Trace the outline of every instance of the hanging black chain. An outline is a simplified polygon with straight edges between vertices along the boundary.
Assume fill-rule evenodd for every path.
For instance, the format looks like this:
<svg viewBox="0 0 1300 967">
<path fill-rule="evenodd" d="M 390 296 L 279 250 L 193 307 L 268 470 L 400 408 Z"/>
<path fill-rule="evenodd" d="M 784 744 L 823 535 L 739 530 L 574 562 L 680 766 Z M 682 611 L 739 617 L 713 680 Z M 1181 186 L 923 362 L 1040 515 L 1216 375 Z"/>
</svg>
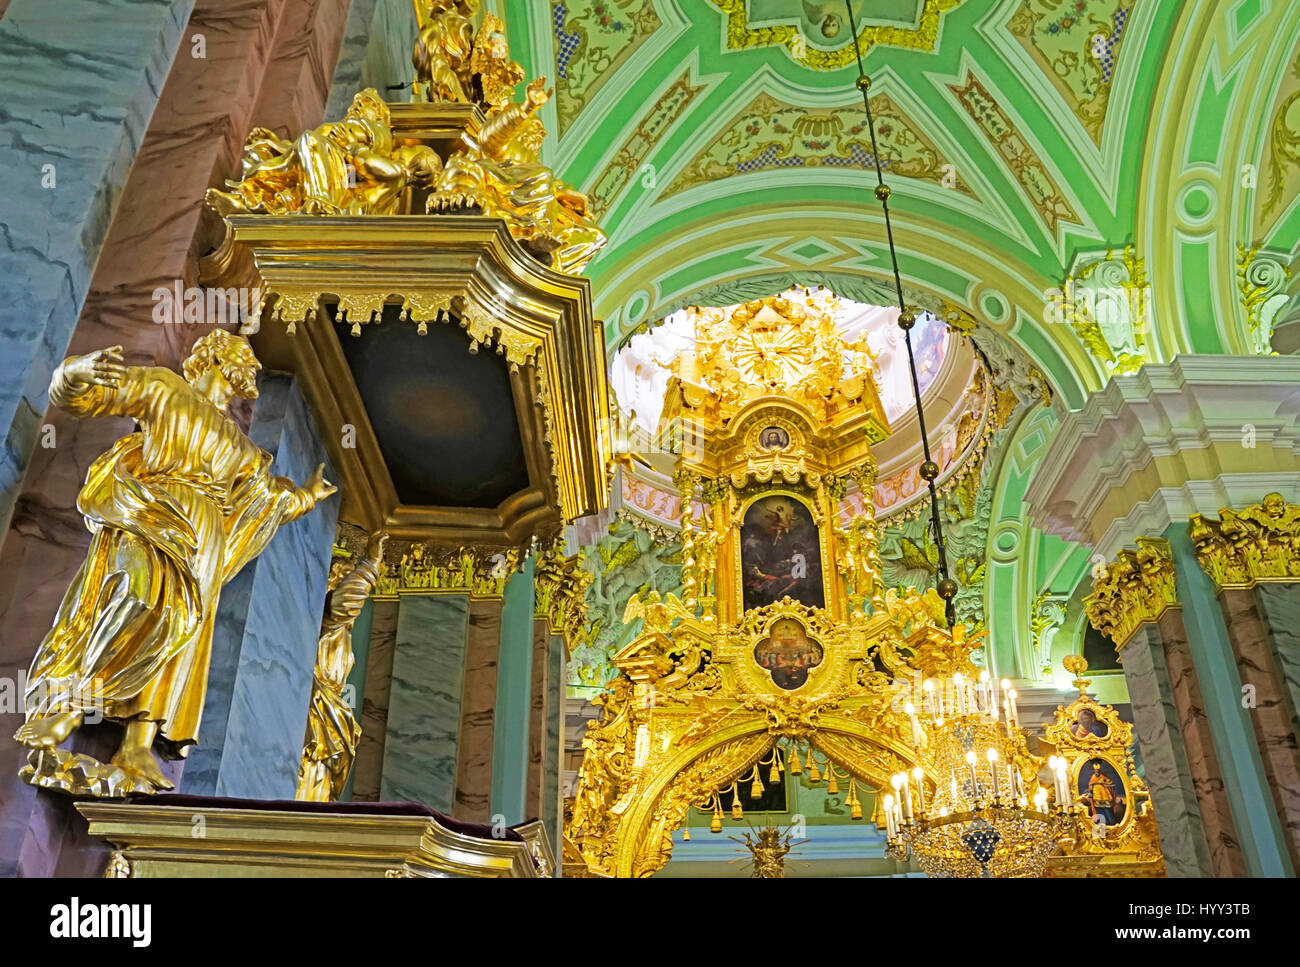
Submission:
<svg viewBox="0 0 1300 967">
<path fill-rule="evenodd" d="M 903 291 L 888 202 L 891 190 L 884 182 L 881 162 L 869 99 L 870 79 L 865 73 L 851 0 L 845 0 L 859 73 L 856 86 L 862 94 L 877 177 L 877 185 L 874 193 L 882 207 L 899 307 L 898 325 L 903 330 L 912 385 L 914 392 L 923 449 L 924 460 L 919 470 L 920 476 L 927 482 L 931 508 L 931 526 L 937 551 L 937 578 L 936 589 L 945 602 L 945 615 L 950 628 L 955 622 L 954 598 L 958 589 L 957 583 L 949 576 L 946 549 L 941 522 L 939 498 L 936 483 L 940 469 L 931 456 L 921 391 L 915 362 L 911 333 L 916 320 L 915 314 L 907 307 Z"/>
</svg>

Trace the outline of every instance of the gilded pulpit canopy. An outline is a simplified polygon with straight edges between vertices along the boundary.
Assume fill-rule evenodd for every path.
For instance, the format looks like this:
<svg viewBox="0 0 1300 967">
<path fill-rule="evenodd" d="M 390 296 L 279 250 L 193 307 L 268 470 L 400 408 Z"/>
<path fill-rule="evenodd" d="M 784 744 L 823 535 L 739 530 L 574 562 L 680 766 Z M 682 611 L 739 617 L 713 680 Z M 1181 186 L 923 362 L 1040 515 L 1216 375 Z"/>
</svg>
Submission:
<svg viewBox="0 0 1300 967">
<path fill-rule="evenodd" d="M 53 625 L 32 662 L 26 696 L 26 719 L 14 737 L 32 750 L 22 777 L 33 784 L 80 794 L 112 796 L 171 788 L 151 750 L 170 758 L 183 757 L 198 738 L 211 654 L 213 623 L 222 586 L 265 548 L 280 526 L 308 512 L 337 489 L 323 478 L 323 464 L 302 487 L 271 473 L 271 456 L 253 443 L 226 414 L 231 397 L 256 398 L 259 364 L 246 339 L 218 329 L 198 340 L 183 366 L 184 378 L 166 368 L 125 366 L 121 346 L 67 359 L 54 373 L 49 396 L 54 404 L 77 416 L 132 417 L 139 427 L 92 463 L 76 503 L 92 536 L 86 559 L 66 592 Z M 56 748 L 81 726 L 89 713 L 124 724 L 126 734 L 110 765 Z"/>
</svg>

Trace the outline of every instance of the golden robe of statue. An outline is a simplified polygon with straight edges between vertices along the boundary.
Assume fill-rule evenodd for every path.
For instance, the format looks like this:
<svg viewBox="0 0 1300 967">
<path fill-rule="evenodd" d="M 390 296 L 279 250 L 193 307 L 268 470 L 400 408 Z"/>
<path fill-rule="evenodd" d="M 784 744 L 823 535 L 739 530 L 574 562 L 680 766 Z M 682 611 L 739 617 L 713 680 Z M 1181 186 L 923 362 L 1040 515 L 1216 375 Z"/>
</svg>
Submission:
<svg viewBox="0 0 1300 967">
<path fill-rule="evenodd" d="M 288 214 L 396 214 L 402 206 L 406 187 L 429 187 L 441 169 L 441 158 L 427 145 L 394 145 L 389 108 L 373 88 L 358 92 L 342 121 L 325 123 L 300 135 L 296 140 L 284 140 L 265 128 L 254 128 L 246 141 L 240 180 L 227 182 L 232 191 L 208 190 L 205 197 L 208 206 L 220 215 L 247 213 Z"/>
<path fill-rule="evenodd" d="M 372 537 L 366 557 L 332 583 L 318 648 L 296 799 L 311 801 L 336 801 L 340 797 L 350 772 L 362 730 L 344 690 L 355 660 L 352 647 L 353 626 L 378 578 L 386 535 L 381 533 Z"/>
<path fill-rule="evenodd" d="M 26 722 L 14 738 L 34 750 L 23 777 L 39 785 L 99 795 L 172 787 L 151 752 L 156 738 L 162 755 L 182 758 L 197 738 L 207 684 L 214 619 L 222 586 L 266 546 L 279 527 L 306 513 L 337 489 L 322 478 L 323 464 L 302 488 L 270 472 L 271 456 L 255 445 L 226 414 L 231 397 L 255 398 L 259 364 L 245 338 L 218 330 L 198 339 L 184 365 L 184 378 L 166 368 L 124 366 L 120 346 L 68 359 L 53 373 L 51 402 L 74 415 L 131 417 L 139 427 L 92 463 L 76 503 L 92 535 L 89 551 L 32 663 L 26 696 Z M 125 736 L 110 766 L 56 749 L 92 712 L 125 724 Z"/>
</svg>

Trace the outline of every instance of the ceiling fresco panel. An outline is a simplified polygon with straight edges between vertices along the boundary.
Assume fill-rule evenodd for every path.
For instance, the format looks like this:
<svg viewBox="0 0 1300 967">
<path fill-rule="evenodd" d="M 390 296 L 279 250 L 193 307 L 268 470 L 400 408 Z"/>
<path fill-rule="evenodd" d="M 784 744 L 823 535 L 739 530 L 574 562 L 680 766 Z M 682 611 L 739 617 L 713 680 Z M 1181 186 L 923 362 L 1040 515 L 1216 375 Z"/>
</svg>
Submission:
<svg viewBox="0 0 1300 967">
<path fill-rule="evenodd" d="M 555 48 L 556 111 L 559 135 L 563 136 L 586 105 L 663 23 L 652 0 L 553 0 L 550 6 Z"/>
<path fill-rule="evenodd" d="M 1082 220 L 1065 196 L 1046 164 L 979 79 L 968 73 L 964 85 L 951 87 L 952 91 L 973 122 L 1000 154 L 1008 170 L 1015 179 L 1050 233 L 1055 236 L 1057 227 L 1063 221 L 1084 224 Z"/>
<path fill-rule="evenodd" d="M 857 101 L 842 106 L 811 110 L 762 92 L 736 114 L 669 184 L 661 197 L 668 197 L 707 182 L 764 171 L 824 167 L 844 170 L 856 179 L 863 168 L 874 169 L 875 161 L 862 107 Z M 907 117 L 885 93 L 871 98 L 883 168 L 889 174 L 925 180 L 970 195 L 974 194 L 953 163 L 939 151 L 928 135 Z"/>
<path fill-rule="evenodd" d="M 1133 0 L 1023 0 L 1006 26 L 1051 81 L 1094 142 L 1100 144 L 1102 128 L 1121 47 L 1134 6 Z"/>
</svg>

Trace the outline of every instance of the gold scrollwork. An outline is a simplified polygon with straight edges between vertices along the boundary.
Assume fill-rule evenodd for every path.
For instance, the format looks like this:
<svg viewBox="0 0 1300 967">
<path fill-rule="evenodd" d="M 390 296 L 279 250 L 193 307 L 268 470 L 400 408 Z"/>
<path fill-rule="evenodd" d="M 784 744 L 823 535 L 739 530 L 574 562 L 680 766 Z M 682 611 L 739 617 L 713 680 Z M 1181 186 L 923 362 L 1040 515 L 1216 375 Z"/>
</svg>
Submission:
<svg viewBox="0 0 1300 967">
<path fill-rule="evenodd" d="M 1167 541 L 1156 538 L 1137 538 L 1137 551 L 1123 550 L 1118 553 L 1117 560 L 1095 575 L 1092 593 L 1083 600 L 1084 609 L 1093 628 L 1110 638 L 1118 649 L 1123 647 L 1138 629 L 1145 623 L 1157 621 L 1168 608 L 1178 606 L 1174 566 Z"/>
<path fill-rule="evenodd" d="M 1228 508 L 1221 509 L 1218 522 L 1198 513 L 1189 520 L 1188 529 L 1199 563 L 1219 588 L 1249 588 L 1261 581 L 1294 581 L 1300 579 L 1300 505 L 1289 503 L 1279 492 L 1265 495 L 1261 502 L 1238 511 Z"/>
<path fill-rule="evenodd" d="M 510 577 L 518 570 L 521 557 L 519 549 L 441 548 L 428 544 L 416 543 L 408 546 L 396 561 L 384 561 L 377 580 L 374 595 L 376 599 L 393 599 L 402 594 L 465 593 L 478 598 L 500 598 Z"/>
</svg>

